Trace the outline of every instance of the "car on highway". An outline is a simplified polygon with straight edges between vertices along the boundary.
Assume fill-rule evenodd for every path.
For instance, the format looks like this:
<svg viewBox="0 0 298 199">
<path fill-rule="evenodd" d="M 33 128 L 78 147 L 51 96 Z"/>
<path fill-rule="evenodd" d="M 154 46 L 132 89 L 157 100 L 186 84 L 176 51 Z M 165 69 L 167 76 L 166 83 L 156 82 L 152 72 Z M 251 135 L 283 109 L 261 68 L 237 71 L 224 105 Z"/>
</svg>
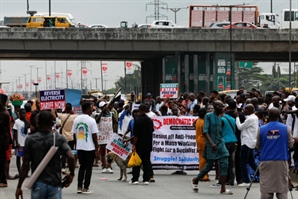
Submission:
<svg viewBox="0 0 298 199">
<path fill-rule="evenodd" d="M 176 25 L 176 24 L 169 20 L 156 20 L 152 22 L 149 26 L 149 28 L 183 28 L 185 27 L 179 26 Z"/>
<path fill-rule="evenodd" d="M 251 23 L 245 22 L 233 22 L 231 28 L 234 29 L 253 29 L 257 28 L 257 26 Z M 223 28 L 229 29 L 230 27 L 230 25 L 226 25 L 228 26 L 223 26 Z"/>
<path fill-rule="evenodd" d="M 150 26 L 150 24 L 140 24 L 136 27 L 139 28 L 149 28 Z"/>
<path fill-rule="evenodd" d="M 80 23 L 79 21 L 76 27 L 79 28 L 90 28 L 88 25 Z"/>
<path fill-rule="evenodd" d="M 93 24 L 88 27 L 92 28 L 109 28 L 105 25 L 101 24 Z"/>
<path fill-rule="evenodd" d="M 213 28 L 211 29 L 216 28 L 223 28 L 223 26 L 231 25 L 230 24 L 230 22 L 212 22 L 209 26 L 208 28 Z"/>
</svg>

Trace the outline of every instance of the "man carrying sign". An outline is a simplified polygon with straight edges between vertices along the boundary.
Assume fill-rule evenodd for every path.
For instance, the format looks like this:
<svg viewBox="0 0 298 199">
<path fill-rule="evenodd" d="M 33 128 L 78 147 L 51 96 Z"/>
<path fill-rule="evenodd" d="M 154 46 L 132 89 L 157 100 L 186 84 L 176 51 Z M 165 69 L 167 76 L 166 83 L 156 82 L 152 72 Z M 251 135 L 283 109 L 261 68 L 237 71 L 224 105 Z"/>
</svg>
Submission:
<svg viewBox="0 0 298 199">
<path fill-rule="evenodd" d="M 100 146 L 99 150 L 101 162 L 102 162 L 102 173 L 113 173 L 113 171 L 110 164 L 106 161 L 106 148 L 107 144 L 111 137 L 113 133 L 114 121 L 113 113 L 109 111 L 107 103 L 102 101 L 98 104 L 98 108 L 102 110 L 101 111 L 100 113 L 96 118 L 96 120 L 98 128 L 98 142 Z"/>
</svg>

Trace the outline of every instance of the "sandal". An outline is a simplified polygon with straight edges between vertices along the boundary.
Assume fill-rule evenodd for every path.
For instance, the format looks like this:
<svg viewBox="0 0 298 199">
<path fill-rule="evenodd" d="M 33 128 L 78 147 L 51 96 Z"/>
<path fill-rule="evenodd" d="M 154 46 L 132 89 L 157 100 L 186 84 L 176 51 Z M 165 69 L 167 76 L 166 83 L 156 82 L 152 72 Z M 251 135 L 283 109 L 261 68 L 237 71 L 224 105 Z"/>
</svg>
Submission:
<svg viewBox="0 0 298 199">
<path fill-rule="evenodd" d="M 223 195 L 232 195 L 233 193 L 231 190 L 227 189 L 223 192 L 221 191 L 219 192 Z"/>
<path fill-rule="evenodd" d="M 198 186 L 198 182 L 196 178 L 195 177 L 191 179 L 191 182 L 192 190 L 197 193 L 199 189 Z"/>
</svg>

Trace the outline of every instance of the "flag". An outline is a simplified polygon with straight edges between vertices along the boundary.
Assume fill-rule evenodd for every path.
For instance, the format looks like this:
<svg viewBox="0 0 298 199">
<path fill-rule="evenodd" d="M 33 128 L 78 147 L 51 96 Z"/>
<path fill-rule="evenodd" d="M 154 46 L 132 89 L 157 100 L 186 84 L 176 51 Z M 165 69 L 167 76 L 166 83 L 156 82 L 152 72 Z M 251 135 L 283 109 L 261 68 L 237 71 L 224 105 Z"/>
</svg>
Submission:
<svg viewBox="0 0 298 199">
<path fill-rule="evenodd" d="M 110 100 L 109 104 L 113 104 L 121 99 L 121 89 L 120 87 L 116 93 L 115 93 L 114 97 Z"/>
</svg>

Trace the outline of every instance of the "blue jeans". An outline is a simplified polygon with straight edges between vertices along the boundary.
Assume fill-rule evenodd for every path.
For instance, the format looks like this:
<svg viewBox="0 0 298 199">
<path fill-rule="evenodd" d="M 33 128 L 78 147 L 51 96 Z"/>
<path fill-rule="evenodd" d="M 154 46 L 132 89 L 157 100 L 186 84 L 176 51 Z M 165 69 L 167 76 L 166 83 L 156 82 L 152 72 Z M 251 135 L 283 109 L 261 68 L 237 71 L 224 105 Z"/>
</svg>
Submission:
<svg viewBox="0 0 298 199">
<path fill-rule="evenodd" d="M 33 185 L 31 191 L 31 199 L 62 199 L 62 192 L 61 187 L 57 187 L 49 185 L 39 181 L 36 181 Z"/>
<path fill-rule="evenodd" d="M 242 181 L 249 184 L 250 180 L 248 177 L 248 172 L 247 163 L 255 172 L 257 168 L 257 166 L 255 163 L 254 154 L 254 149 L 251 149 L 245 145 L 242 145 L 241 148 L 241 171 Z"/>
</svg>

